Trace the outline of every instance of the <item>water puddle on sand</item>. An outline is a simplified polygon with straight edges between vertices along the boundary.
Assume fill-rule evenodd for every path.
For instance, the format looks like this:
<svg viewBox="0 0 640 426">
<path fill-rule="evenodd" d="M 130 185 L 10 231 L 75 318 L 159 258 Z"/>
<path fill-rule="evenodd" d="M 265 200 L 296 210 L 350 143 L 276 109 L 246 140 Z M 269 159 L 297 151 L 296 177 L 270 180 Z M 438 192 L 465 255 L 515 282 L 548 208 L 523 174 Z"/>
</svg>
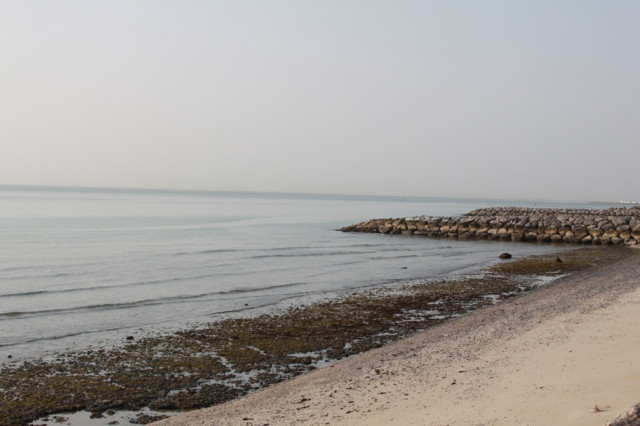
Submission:
<svg viewBox="0 0 640 426">
<path fill-rule="evenodd" d="M 80 411 L 72 413 L 66 413 L 50 415 L 39 419 L 29 424 L 35 426 L 52 426 L 56 425 L 83 426 L 139 425 L 144 424 L 164 418 L 181 414 L 181 412 L 173 411 L 162 412 L 160 411 L 154 411 L 147 409 L 142 409 L 136 411 L 120 410 L 104 413 L 102 418 L 92 418 L 92 413 L 88 411 Z"/>
</svg>

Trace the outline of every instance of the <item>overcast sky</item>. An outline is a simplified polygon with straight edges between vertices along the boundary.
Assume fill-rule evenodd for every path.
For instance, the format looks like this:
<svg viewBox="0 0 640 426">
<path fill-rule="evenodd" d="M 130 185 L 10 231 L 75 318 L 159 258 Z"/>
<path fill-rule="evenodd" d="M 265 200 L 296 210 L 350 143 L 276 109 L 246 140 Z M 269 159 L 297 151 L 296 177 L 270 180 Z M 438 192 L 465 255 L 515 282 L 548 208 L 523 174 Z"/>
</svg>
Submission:
<svg viewBox="0 0 640 426">
<path fill-rule="evenodd" d="M 0 0 L 0 184 L 152 188 L 572 200 L 640 200 L 640 1 L 527 1 L 226 1 L 160 0 L 58 1 Z"/>
</svg>

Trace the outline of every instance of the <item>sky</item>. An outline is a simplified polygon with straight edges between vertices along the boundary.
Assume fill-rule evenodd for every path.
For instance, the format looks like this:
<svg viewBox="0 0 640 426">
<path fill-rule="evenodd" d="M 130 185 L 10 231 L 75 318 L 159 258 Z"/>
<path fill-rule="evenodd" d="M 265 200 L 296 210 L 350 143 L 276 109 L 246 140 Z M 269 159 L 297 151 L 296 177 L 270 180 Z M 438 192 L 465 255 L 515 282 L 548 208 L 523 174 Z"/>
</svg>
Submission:
<svg viewBox="0 0 640 426">
<path fill-rule="evenodd" d="M 0 185 L 38 185 L 344 194 L 599 201 L 640 200 L 640 2 L 635 0 L 429 1 L 352 1 L 79 0 L 0 0 Z"/>
</svg>

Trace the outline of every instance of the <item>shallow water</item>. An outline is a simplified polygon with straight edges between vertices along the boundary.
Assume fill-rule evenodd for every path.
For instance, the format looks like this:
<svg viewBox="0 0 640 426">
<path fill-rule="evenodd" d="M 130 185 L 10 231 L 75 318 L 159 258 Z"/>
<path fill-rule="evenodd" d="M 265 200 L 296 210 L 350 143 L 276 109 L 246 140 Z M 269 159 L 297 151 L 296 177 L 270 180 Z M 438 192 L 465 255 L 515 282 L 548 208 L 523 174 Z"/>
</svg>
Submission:
<svg viewBox="0 0 640 426">
<path fill-rule="evenodd" d="M 523 255 L 549 251 L 551 246 L 517 243 L 438 240 L 398 236 L 340 233 L 335 229 L 371 218 L 428 215 L 459 215 L 476 208 L 496 205 L 594 207 L 589 204 L 561 204 L 499 200 L 458 200 L 424 198 L 362 197 L 151 191 L 135 191 L 0 187 L 0 362 L 10 362 L 97 345 L 120 342 L 130 333 L 180 327 L 254 309 L 275 309 L 284 302 L 312 300 L 317 297 L 358 288 L 411 279 L 472 272 L 495 260 L 502 251 Z"/>
<path fill-rule="evenodd" d="M 73 413 L 63 413 L 47 416 L 32 422 L 38 425 L 59 425 L 80 426 L 89 425 L 94 426 L 123 425 L 132 425 L 131 420 L 136 420 L 140 414 L 159 416 L 175 416 L 182 412 L 170 411 L 161 412 L 144 409 L 136 411 L 119 410 L 111 414 L 106 414 L 99 418 L 92 417 L 92 413 L 87 411 L 81 411 Z"/>
</svg>

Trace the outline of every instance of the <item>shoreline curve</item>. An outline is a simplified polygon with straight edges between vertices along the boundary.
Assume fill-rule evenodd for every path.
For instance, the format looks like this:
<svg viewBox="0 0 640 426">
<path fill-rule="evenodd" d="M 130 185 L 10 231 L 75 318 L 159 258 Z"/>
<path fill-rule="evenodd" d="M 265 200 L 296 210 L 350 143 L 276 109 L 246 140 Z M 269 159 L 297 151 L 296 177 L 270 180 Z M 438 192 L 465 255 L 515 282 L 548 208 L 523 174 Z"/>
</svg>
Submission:
<svg viewBox="0 0 640 426">
<path fill-rule="evenodd" d="M 283 425 L 304 422 L 308 424 L 394 424 L 421 425 L 460 424 L 532 424 L 601 425 L 640 401 L 640 342 L 636 325 L 640 322 L 640 256 L 633 256 L 625 260 L 590 272 L 580 272 L 497 305 L 472 312 L 383 347 L 366 352 L 221 405 L 190 412 L 158 422 L 157 425 Z"/>
</svg>

